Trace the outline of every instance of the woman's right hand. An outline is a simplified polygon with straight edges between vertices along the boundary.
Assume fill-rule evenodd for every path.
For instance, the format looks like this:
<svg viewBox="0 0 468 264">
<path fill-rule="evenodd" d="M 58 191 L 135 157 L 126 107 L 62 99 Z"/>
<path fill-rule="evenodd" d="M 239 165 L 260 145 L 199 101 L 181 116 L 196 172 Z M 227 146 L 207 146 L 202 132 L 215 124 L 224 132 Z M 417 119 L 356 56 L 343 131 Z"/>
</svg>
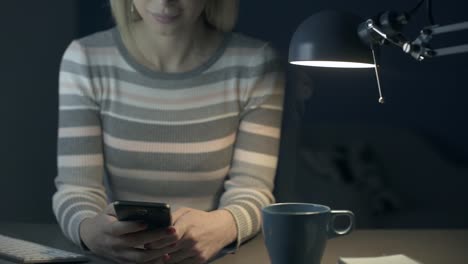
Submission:
<svg viewBox="0 0 468 264">
<path fill-rule="evenodd" d="M 158 241 L 163 241 L 167 244 L 171 244 L 178 239 L 171 228 L 168 229 L 146 230 L 147 224 L 136 222 L 126 222 L 120 221 L 116 218 L 113 205 L 109 204 L 105 210 L 93 218 L 84 219 L 80 226 L 80 236 L 83 243 L 95 254 L 111 259 L 120 263 L 164 263 L 171 251 L 171 247 L 163 247 L 159 249 L 141 249 L 142 246 Z"/>
</svg>

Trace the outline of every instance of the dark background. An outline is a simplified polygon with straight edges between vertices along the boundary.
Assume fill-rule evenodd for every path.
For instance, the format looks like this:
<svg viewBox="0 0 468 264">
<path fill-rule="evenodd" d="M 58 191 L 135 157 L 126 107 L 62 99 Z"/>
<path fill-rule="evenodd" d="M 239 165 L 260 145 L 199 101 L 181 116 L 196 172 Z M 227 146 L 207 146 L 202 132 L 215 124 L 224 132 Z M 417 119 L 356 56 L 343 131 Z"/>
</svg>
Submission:
<svg viewBox="0 0 468 264">
<path fill-rule="evenodd" d="M 384 47 L 381 58 L 383 91 L 387 102 L 384 106 L 377 103 L 378 93 L 372 70 L 334 70 L 288 66 L 287 98 L 276 192 L 279 201 L 303 201 L 327 204 L 336 209 L 351 209 L 357 213 L 359 227 L 422 227 L 451 228 L 468 227 L 468 121 L 467 89 L 468 55 L 453 56 L 417 62 L 396 48 Z M 0 221 L 52 222 L 51 196 L 55 190 L 53 183 L 56 171 L 57 102 L 58 68 L 64 50 L 71 40 L 113 26 L 106 1 L 49 0 L 46 5 L 41 1 L 5 1 L 0 16 L 3 31 L 0 52 L 1 114 L 4 120 L 0 134 L 1 143 L 0 154 L 2 169 L 0 175 Z M 308 16 L 323 9 L 339 9 L 355 13 L 366 18 L 385 10 L 405 11 L 411 9 L 418 1 L 389 0 L 381 1 L 308 0 L 280 1 L 255 0 L 241 2 L 240 16 L 236 30 L 271 42 L 286 59 L 289 41 L 296 27 Z M 434 13 L 437 24 L 448 24 L 467 20 L 468 1 L 445 0 L 434 2 Z M 405 32 L 409 38 L 414 38 L 427 21 L 424 12 L 420 12 Z M 468 43 L 468 32 L 464 32 L 434 42 L 441 45 Z"/>
</svg>

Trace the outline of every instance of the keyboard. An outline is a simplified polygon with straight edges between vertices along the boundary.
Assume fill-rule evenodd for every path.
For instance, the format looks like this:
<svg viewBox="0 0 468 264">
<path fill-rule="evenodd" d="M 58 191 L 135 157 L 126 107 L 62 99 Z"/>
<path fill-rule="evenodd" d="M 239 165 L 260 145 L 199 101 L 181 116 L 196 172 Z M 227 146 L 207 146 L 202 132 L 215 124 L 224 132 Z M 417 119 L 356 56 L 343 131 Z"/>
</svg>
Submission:
<svg viewBox="0 0 468 264">
<path fill-rule="evenodd" d="M 66 262 L 84 262 L 89 260 L 86 256 L 62 250 L 39 244 L 23 240 L 2 235 L 0 235 L 0 258 L 6 259 L 18 263 L 43 263 Z"/>
</svg>

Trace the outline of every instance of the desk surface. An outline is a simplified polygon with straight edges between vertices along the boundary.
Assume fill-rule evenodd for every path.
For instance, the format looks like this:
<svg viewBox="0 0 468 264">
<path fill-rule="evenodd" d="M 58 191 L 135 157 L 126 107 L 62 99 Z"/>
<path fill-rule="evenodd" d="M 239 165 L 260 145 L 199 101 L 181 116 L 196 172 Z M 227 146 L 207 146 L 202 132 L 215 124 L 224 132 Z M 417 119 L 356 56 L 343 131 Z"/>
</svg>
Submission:
<svg viewBox="0 0 468 264">
<path fill-rule="evenodd" d="M 330 240 L 321 264 L 336 264 L 339 256 L 350 257 L 365 257 L 398 254 L 404 254 L 425 264 L 454 263 L 468 263 L 468 230 L 358 230 L 348 236 Z M 79 249 L 65 238 L 57 225 L 5 223 L 0 223 L 0 234 L 19 238 L 70 251 L 79 253 Z M 218 264 L 244 264 L 248 263 L 269 264 L 268 258 L 261 235 L 242 246 L 238 254 L 226 256 L 214 262 Z M 102 259 L 91 256 L 91 263 L 111 263 Z"/>
</svg>

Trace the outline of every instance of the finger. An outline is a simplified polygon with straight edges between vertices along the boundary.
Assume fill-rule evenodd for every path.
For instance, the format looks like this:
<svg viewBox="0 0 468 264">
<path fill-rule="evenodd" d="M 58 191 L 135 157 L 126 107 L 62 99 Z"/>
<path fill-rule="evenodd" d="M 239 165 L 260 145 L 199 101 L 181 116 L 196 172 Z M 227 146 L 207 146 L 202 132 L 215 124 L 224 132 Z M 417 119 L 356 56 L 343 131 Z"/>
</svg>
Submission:
<svg viewBox="0 0 468 264">
<path fill-rule="evenodd" d="M 113 236 L 121 236 L 127 234 L 139 232 L 147 229 L 147 224 L 139 222 L 129 221 L 116 221 L 105 227 L 105 232 Z"/>
<path fill-rule="evenodd" d="M 131 263 L 137 263 L 158 262 L 162 261 L 165 263 L 170 258 L 167 252 L 167 250 L 152 250 L 132 249 L 128 249 L 121 252 L 120 259 L 127 261 Z"/>
<path fill-rule="evenodd" d="M 168 247 L 171 248 L 175 248 L 177 244 L 178 241 L 180 240 L 178 236 L 174 235 L 174 236 L 163 239 L 149 243 L 145 244 L 145 248 L 150 249 L 160 249 Z"/>
<path fill-rule="evenodd" d="M 190 213 L 190 209 L 187 209 L 189 210 L 183 212 L 179 212 L 178 218 L 175 221 L 173 225 L 174 230 L 175 228 L 175 233 L 178 237 L 183 238 L 187 230 L 187 226 L 186 222 L 188 222 L 184 220 L 183 215 Z"/>
<path fill-rule="evenodd" d="M 193 249 L 196 243 L 190 240 L 181 240 L 179 244 L 174 247 L 174 251 L 170 254 L 170 260 L 165 263 L 178 263 L 183 260 L 189 258 L 197 256 L 197 252 Z"/>
<path fill-rule="evenodd" d="M 106 221 L 107 225 L 108 226 L 109 226 L 115 222 L 119 221 L 118 220 L 115 216 L 105 214 L 103 215 Z"/>
<path fill-rule="evenodd" d="M 158 259 L 149 261 L 143 264 L 165 264 L 163 259 L 161 258 Z"/>
<path fill-rule="evenodd" d="M 199 257 L 190 257 L 192 258 L 188 258 L 178 263 L 179 264 L 199 264 L 206 263 L 208 262 L 203 259 Z"/>
<path fill-rule="evenodd" d="M 192 250 L 188 250 L 184 249 L 185 250 L 178 251 L 171 254 L 169 260 L 164 263 L 168 264 L 172 264 L 176 263 L 178 264 L 182 262 L 183 261 L 196 257 L 196 255 Z"/>
<path fill-rule="evenodd" d="M 173 224 L 177 222 L 179 218 L 186 214 L 190 212 L 192 210 L 189 208 L 181 208 L 177 210 L 172 214 L 172 222 Z"/>
<path fill-rule="evenodd" d="M 155 261 L 162 258 L 163 255 L 164 257 L 164 253 L 138 249 L 126 249 L 118 252 L 118 259 L 124 262 L 129 263 L 145 263 Z"/>
<path fill-rule="evenodd" d="M 147 231 L 128 234 L 124 235 L 122 238 L 127 241 L 129 247 L 133 247 L 147 244 L 156 243 L 163 240 L 166 241 L 177 241 L 178 237 L 175 232 L 175 229 L 171 228 L 166 229 L 160 229 Z"/>
<path fill-rule="evenodd" d="M 113 203 L 110 204 L 105 208 L 104 213 L 108 215 L 114 216 L 115 218 L 116 214 Z"/>
</svg>

